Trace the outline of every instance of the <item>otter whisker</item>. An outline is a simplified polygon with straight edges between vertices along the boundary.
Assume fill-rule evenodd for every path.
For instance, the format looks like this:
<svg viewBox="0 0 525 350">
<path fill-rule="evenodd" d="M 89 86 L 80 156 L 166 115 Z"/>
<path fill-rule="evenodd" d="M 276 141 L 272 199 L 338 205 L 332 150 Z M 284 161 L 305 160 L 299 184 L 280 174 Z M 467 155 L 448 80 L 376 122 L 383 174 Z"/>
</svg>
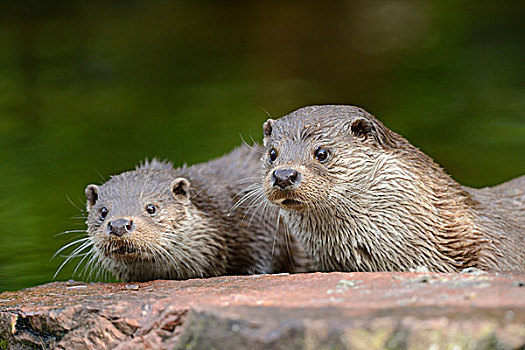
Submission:
<svg viewBox="0 0 525 350">
<path fill-rule="evenodd" d="M 229 217 L 237 208 L 238 208 L 248 200 L 254 197 L 260 195 L 258 194 L 263 192 L 258 188 L 254 188 L 248 192 L 239 200 L 238 200 L 230 210 L 228 214 Z"/>
<path fill-rule="evenodd" d="M 243 221 L 249 213 L 250 210 L 252 210 L 251 216 L 249 221 L 248 222 L 248 227 L 250 227 L 253 220 L 257 213 L 261 212 L 260 216 L 264 218 L 264 208 L 266 204 L 264 201 L 254 201 L 253 205 L 250 206 L 246 211 L 242 219 Z"/>
<path fill-rule="evenodd" d="M 76 244 L 87 241 L 91 239 L 91 237 L 84 237 L 80 239 L 78 239 L 63 246 L 54 253 L 51 259 L 51 260 L 53 259 L 59 254 L 66 249 Z"/>
<path fill-rule="evenodd" d="M 84 241 L 84 243 L 83 243 L 78 247 L 69 255 L 67 257 L 62 263 L 57 270 L 53 276 L 53 278 L 55 278 L 65 265 L 69 262 L 74 258 L 78 256 L 78 254 L 93 244 L 93 242 L 83 239 L 80 241 Z M 57 251 L 53 257 L 53 258 L 67 247 L 68 246 L 66 246 Z M 80 243 L 78 242 L 81 240 L 73 242 L 74 243 Z M 70 246 L 71 244 L 67 245 Z"/>
<path fill-rule="evenodd" d="M 73 272 L 73 276 L 75 276 L 76 275 L 78 270 L 80 266 L 82 266 L 83 263 L 87 258 L 89 262 L 90 258 L 91 260 L 90 256 L 93 256 L 95 253 L 94 249 L 90 249 L 79 262 L 75 268 Z"/>
<path fill-rule="evenodd" d="M 270 217 L 272 217 L 276 214 L 276 223 L 274 232 L 273 236 L 272 249 L 272 258 L 274 255 L 274 253 L 277 240 L 277 237 L 279 233 L 280 225 L 279 227 L 280 221 L 280 217 L 278 213 L 276 213 L 276 210 L 273 210 L 273 216 L 271 212 L 270 215 Z M 288 243 L 285 236 L 285 243 L 287 250 L 288 254 L 289 253 L 288 248 Z M 271 208 L 274 209 L 279 209 L 276 207 Z M 266 203 L 269 201 L 265 201 Z M 264 209 L 263 212 L 264 214 Z"/>
<path fill-rule="evenodd" d="M 290 233 L 288 226 L 284 224 L 283 226 L 284 228 L 284 234 L 286 246 L 286 249 L 289 261 L 294 270 L 296 269 L 295 262 L 293 258 L 296 252 L 295 251 L 291 252 L 292 235 Z M 281 216 L 281 210 L 283 209 L 278 209 L 279 213 L 278 214 L 278 218 L 282 217 Z M 278 224 L 279 226 L 279 221 Z"/>
<path fill-rule="evenodd" d="M 70 195 L 66 195 L 66 197 L 70 204 L 79 211 L 81 212 L 84 210 L 80 207 L 75 203 L 73 201 L 69 196 Z"/>
<path fill-rule="evenodd" d="M 261 216 L 262 218 L 266 218 L 267 217 L 267 213 L 266 215 L 267 210 L 271 205 L 269 201 L 262 201 L 262 207 Z M 255 210 L 252 214 L 252 215 L 248 224 L 248 226 L 250 226 L 255 216 L 256 211 Z"/>
<path fill-rule="evenodd" d="M 249 213 L 251 209 L 259 205 L 261 200 L 264 196 L 264 194 L 258 187 L 248 194 L 244 196 L 243 201 L 242 203 L 238 203 L 237 202 L 236 207 L 232 208 L 231 212 L 245 202 L 251 198 L 251 202 L 249 206 L 245 209 L 245 213 L 243 217 L 244 218 Z"/>
<path fill-rule="evenodd" d="M 260 191 L 256 191 L 258 192 L 254 192 L 251 198 L 249 198 L 251 201 L 247 207 L 245 209 L 246 213 L 245 214 L 246 217 L 246 215 L 251 209 L 256 208 L 257 208 L 264 203 L 261 201 L 264 196 L 264 194 Z"/>
<path fill-rule="evenodd" d="M 101 270 L 105 269 L 104 265 L 104 261 L 108 261 L 109 260 L 101 255 L 100 251 L 96 249 L 92 249 L 92 254 L 88 255 L 89 259 L 80 273 L 84 278 L 91 280 L 94 273 L 96 271 L 96 276 L 100 276 Z M 79 263 L 77 267 L 81 265 Z"/>
<path fill-rule="evenodd" d="M 88 241 L 83 242 L 80 246 L 76 248 L 71 252 L 69 256 L 74 257 L 78 256 L 78 255 L 86 249 L 89 248 L 91 249 L 94 245 L 94 241 L 90 240 L 86 240 Z M 90 236 L 89 238 L 91 238 Z"/>
<path fill-rule="evenodd" d="M 257 185 L 258 181 L 259 183 L 259 178 L 258 176 L 256 177 L 245 177 L 241 179 L 236 181 L 232 181 L 232 185 L 238 186 L 236 185 L 250 184 L 244 188 L 241 188 L 240 193 L 244 192 L 249 189 L 254 185 Z"/>
<path fill-rule="evenodd" d="M 70 230 L 58 233 L 53 236 L 53 237 L 57 237 L 63 235 L 73 233 L 84 233 L 88 232 L 84 229 L 80 229 L 78 230 Z"/>
</svg>

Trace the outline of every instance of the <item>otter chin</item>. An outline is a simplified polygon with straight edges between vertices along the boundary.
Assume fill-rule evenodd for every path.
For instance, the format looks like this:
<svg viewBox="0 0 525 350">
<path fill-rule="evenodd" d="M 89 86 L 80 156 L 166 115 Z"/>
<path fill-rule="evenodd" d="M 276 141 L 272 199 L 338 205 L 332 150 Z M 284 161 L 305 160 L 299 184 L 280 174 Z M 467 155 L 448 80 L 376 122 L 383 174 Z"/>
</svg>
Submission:
<svg viewBox="0 0 525 350">
<path fill-rule="evenodd" d="M 278 202 L 281 207 L 286 208 L 293 208 L 297 209 L 301 208 L 306 207 L 304 203 L 295 199 L 290 198 L 286 198 L 279 201 Z"/>
<path fill-rule="evenodd" d="M 137 256 L 138 250 L 126 244 L 122 244 L 117 247 L 111 251 L 111 254 L 106 254 L 107 256 L 114 255 L 123 256 L 121 257 L 133 259 Z"/>
<path fill-rule="evenodd" d="M 299 239 L 319 270 L 326 271 L 405 271 L 422 268 L 437 272 L 454 272 L 473 267 L 488 271 L 525 271 L 525 176 L 492 188 L 476 189 L 460 185 L 429 157 L 401 136 L 390 130 L 362 108 L 351 106 L 328 106 L 305 107 L 277 120 L 269 119 L 263 124 L 265 153 L 262 157 L 263 173 L 261 190 L 268 201 L 280 208 L 280 212 L 291 233 Z"/>
<path fill-rule="evenodd" d="M 265 195 L 270 198 L 273 203 L 284 209 L 306 210 L 308 206 L 304 198 L 298 196 L 299 189 L 289 189 L 285 190 L 271 186 L 266 186 L 265 189 Z"/>
</svg>

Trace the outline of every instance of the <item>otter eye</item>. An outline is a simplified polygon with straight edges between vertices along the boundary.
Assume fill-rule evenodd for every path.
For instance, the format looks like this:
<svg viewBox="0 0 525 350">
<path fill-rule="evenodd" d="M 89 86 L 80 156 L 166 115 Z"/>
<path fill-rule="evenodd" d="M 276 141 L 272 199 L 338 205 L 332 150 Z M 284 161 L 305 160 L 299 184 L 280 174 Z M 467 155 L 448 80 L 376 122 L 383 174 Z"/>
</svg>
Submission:
<svg viewBox="0 0 525 350">
<path fill-rule="evenodd" d="M 323 148 L 319 148 L 315 151 L 314 155 L 315 159 L 321 162 L 325 161 L 329 156 L 329 152 L 327 149 Z"/>
<path fill-rule="evenodd" d="M 103 220 L 107 217 L 108 213 L 108 209 L 105 207 L 103 207 L 100 211 L 100 219 Z"/>
<path fill-rule="evenodd" d="M 275 148 L 272 148 L 269 153 L 269 162 L 272 163 L 276 160 L 277 156 L 277 150 L 276 152 Z"/>
<path fill-rule="evenodd" d="M 151 204 L 148 204 L 145 208 L 147 212 L 151 215 L 152 215 L 156 212 L 156 208 L 155 205 Z"/>
</svg>

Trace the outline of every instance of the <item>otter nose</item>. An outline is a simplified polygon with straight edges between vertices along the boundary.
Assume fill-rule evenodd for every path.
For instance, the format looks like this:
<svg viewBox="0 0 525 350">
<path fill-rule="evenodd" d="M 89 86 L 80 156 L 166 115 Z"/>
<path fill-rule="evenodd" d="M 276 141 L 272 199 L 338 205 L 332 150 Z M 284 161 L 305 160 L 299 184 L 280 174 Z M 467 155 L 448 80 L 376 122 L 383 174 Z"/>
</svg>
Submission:
<svg viewBox="0 0 525 350">
<path fill-rule="evenodd" d="M 273 172 L 272 177 L 273 182 L 273 186 L 277 186 L 284 189 L 290 186 L 298 184 L 300 181 L 300 174 L 296 170 L 292 169 L 278 169 Z"/>
<path fill-rule="evenodd" d="M 121 219 L 117 219 L 119 220 L 112 221 L 108 223 L 108 225 L 109 233 L 117 236 L 121 236 L 126 233 L 128 233 L 134 230 L 133 220 Z"/>
</svg>

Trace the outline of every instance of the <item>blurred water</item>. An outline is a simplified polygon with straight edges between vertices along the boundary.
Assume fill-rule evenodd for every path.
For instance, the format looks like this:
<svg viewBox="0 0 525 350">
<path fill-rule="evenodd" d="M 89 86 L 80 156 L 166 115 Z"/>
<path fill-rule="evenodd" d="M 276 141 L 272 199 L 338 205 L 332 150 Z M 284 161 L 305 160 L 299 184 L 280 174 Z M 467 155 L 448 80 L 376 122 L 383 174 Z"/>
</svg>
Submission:
<svg viewBox="0 0 525 350">
<path fill-rule="evenodd" d="M 103 2 L 27 1 L 3 5 L 0 18 L 0 290 L 17 289 L 50 281 L 62 259 L 49 260 L 57 249 L 76 235 L 55 235 L 63 231 L 84 229 L 84 187 L 90 183 L 99 183 L 112 174 L 129 169 L 146 157 L 168 158 L 177 164 L 201 162 L 225 153 L 245 139 L 261 140 L 261 125 L 268 115 L 276 118 L 304 105 L 332 103 L 361 105 L 433 157 L 457 180 L 471 186 L 491 185 L 525 173 L 525 31 L 523 2 L 456 1 L 425 2 L 417 1 L 288 2 L 138 1 Z M 59 280 L 71 278 L 73 264 L 58 275 Z"/>
</svg>

